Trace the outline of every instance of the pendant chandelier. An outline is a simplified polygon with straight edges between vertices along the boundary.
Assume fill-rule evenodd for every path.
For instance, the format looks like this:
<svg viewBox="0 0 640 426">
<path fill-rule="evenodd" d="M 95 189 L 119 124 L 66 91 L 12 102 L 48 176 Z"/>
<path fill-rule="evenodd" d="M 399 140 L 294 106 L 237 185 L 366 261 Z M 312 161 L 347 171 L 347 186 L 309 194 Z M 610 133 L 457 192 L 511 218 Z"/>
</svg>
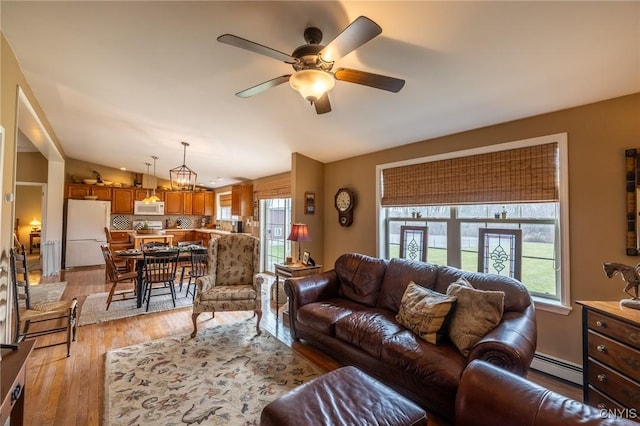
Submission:
<svg viewBox="0 0 640 426">
<path fill-rule="evenodd" d="M 152 194 L 150 197 L 147 191 L 147 198 L 144 199 L 143 202 L 148 203 L 154 203 L 162 200 L 156 195 L 157 180 L 156 173 L 156 161 L 158 158 L 157 156 L 153 156 L 150 158 L 153 158 L 154 162 L 154 179 L 155 185 L 153 189 L 152 190 Z"/>
<path fill-rule="evenodd" d="M 197 173 L 186 166 L 186 147 L 190 145 L 184 141 L 180 143 L 184 146 L 183 164 L 181 166 L 171 169 L 170 172 L 171 186 L 172 190 L 194 190 L 197 178 Z"/>
<path fill-rule="evenodd" d="M 141 201 L 147 204 L 150 203 L 150 195 L 148 187 L 146 191 L 146 197 Z M 147 177 L 149 174 L 149 169 L 151 165 L 151 163 L 145 162 L 145 164 L 147 167 Z M 144 185 L 144 178 L 143 180 L 143 187 Z"/>
</svg>

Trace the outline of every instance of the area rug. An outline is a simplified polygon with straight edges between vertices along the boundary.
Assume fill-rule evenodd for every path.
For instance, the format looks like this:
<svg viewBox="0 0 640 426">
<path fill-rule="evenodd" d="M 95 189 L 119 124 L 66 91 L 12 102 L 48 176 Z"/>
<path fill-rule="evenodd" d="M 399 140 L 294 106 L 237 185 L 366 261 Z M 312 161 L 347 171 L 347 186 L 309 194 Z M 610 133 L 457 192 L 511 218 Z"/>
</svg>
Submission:
<svg viewBox="0 0 640 426">
<path fill-rule="evenodd" d="M 189 335 L 166 338 L 107 352 L 105 366 L 105 426 L 140 424 L 145 425 L 257 425 L 264 406 L 283 393 L 324 373 L 324 372 L 265 331 L 258 337 L 255 333 L 255 318 L 215 326 L 202 330 L 192 340 Z"/>
<path fill-rule="evenodd" d="M 186 285 L 184 285 L 181 293 L 176 287 L 176 305 L 174 308 L 171 298 L 169 294 L 164 295 L 152 296 L 148 313 L 146 310 L 146 303 L 140 308 L 136 307 L 136 299 L 122 300 L 121 295 L 117 292 L 114 296 L 108 311 L 106 309 L 106 301 L 109 293 L 100 293 L 89 295 L 81 305 L 78 324 L 80 326 L 135 316 L 192 306 L 193 300 L 191 295 L 186 296 Z"/>
<path fill-rule="evenodd" d="M 67 286 L 67 282 L 54 282 L 56 283 L 32 284 L 29 286 L 31 299 L 31 303 L 34 304 L 59 301 Z"/>
</svg>

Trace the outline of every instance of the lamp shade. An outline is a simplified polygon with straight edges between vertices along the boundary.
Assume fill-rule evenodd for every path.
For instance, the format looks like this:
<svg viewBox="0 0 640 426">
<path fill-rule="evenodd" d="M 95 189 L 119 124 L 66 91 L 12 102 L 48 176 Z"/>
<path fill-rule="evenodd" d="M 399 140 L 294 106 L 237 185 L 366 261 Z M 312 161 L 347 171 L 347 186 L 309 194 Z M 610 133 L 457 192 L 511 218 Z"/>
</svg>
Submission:
<svg viewBox="0 0 640 426">
<path fill-rule="evenodd" d="M 298 242 L 302 242 L 311 241 L 309 233 L 307 224 L 292 224 L 291 232 L 287 238 L 287 240 Z"/>
<path fill-rule="evenodd" d="M 35 218 L 28 224 L 32 227 L 33 231 L 34 230 L 38 229 L 41 225 L 41 222 Z"/>
<path fill-rule="evenodd" d="M 333 75 L 325 71 L 309 69 L 296 72 L 289 79 L 290 86 L 301 94 L 303 98 L 307 99 L 308 101 L 315 102 L 327 92 L 333 89 L 335 82 Z"/>
</svg>

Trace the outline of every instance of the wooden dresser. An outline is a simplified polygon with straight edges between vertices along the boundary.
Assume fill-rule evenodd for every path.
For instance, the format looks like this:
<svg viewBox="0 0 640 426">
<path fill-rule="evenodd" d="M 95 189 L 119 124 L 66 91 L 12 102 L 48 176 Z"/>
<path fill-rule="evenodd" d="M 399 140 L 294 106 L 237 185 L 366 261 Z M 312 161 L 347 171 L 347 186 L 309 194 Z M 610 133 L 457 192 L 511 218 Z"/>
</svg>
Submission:
<svg viewBox="0 0 640 426">
<path fill-rule="evenodd" d="M 618 301 L 580 301 L 576 303 L 583 305 L 583 382 L 584 402 L 598 408 L 608 410 L 620 410 L 627 413 L 640 413 L 640 311 L 620 306 Z"/>
</svg>

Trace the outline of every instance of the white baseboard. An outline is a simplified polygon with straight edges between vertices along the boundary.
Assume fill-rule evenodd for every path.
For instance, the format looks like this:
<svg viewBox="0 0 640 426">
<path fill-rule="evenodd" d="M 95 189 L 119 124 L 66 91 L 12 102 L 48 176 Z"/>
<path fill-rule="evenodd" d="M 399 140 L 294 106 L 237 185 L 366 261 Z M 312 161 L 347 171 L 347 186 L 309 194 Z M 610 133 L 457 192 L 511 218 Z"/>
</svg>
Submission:
<svg viewBox="0 0 640 426">
<path fill-rule="evenodd" d="M 577 364 L 548 355 L 536 352 L 531 364 L 531 368 L 533 369 L 581 386 L 583 385 L 583 373 L 581 365 Z"/>
</svg>

